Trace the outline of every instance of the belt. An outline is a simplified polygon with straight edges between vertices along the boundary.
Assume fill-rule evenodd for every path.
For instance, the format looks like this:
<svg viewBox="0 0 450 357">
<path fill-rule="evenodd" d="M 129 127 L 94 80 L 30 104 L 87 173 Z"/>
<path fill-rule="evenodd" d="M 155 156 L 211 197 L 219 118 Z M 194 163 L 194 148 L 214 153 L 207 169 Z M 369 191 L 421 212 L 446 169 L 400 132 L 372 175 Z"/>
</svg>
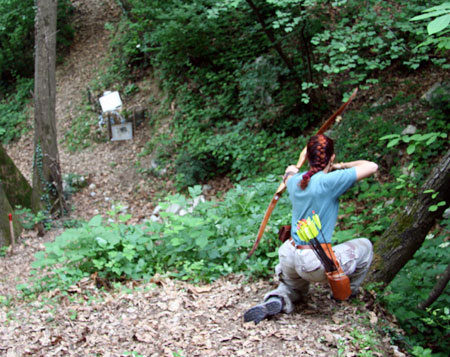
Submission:
<svg viewBox="0 0 450 357">
<path fill-rule="evenodd" d="M 322 243 L 321 245 L 325 253 L 335 264 L 339 272 L 343 274 L 343 271 L 338 260 L 337 259 L 330 243 Z M 313 249 L 311 245 L 297 245 L 291 236 L 289 239 L 292 246 L 297 249 Z"/>
<path fill-rule="evenodd" d="M 297 249 L 313 249 L 311 245 L 307 244 L 308 245 L 297 245 L 292 237 L 289 238 L 289 239 L 292 246 L 296 248 Z M 325 252 L 332 250 L 332 247 L 330 243 L 322 243 L 321 245 Z M 327 255 L 329 255 L 328 253 Z"/>
</svg>

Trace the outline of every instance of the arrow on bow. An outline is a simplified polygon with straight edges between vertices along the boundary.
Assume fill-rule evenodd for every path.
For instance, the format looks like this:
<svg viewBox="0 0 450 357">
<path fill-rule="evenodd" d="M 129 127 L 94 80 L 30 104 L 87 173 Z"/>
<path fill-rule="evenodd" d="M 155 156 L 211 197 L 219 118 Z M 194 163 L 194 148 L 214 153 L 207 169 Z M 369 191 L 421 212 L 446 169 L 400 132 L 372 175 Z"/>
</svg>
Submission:
<svg viewBox="0 0 450 357">
<path fill-rule="evenodd" d="M 265 214 L 257 234 L 257 237 L 252 248 L 247 257 L 249 259 L 257 248 L 260 241 L 263 235 L 265 228 L 272 213 L 278 201 L 283 193 L 286 189 L 286 184 L 283 182 L 281 182 L 268 207 Z M 345 110 L 352 101 L 356 96 L 358 89 L 357 87 L 352 94 L 346 102 L 323 124 L 317 132 L 316 135 L 322 134 L 329 129 L 336 120 Z M 306 152 L 307 148 L 305 147 L 300 154 L 299 159 L 296 166 L 299 170 L 306 160 Z"/>
</svg>

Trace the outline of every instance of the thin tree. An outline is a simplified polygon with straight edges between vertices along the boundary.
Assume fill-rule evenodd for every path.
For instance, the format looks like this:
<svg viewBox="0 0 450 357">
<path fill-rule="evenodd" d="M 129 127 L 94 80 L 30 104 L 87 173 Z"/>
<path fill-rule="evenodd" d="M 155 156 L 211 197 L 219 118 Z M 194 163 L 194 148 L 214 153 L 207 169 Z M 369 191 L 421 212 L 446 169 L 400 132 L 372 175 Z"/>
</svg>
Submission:
<svg viewBox="0 0 450 357">
<path fill-rule="evenodd" d="M 56 31 L 57 9 L 57 0 L 36 0 L 35 37 L 35 88 L 34 92 L 35 114 L 35 120 L 33 180 L 33 209 L 41 209 L 56 216 L 64 215 L 67 211 L 62 188 L 62 180 L 57 143 L 56 120 L 55 116 L 56 96 L 56 79 L 55 75 L 56 63 Z"/>
<path fill-rule="evenodd" d="M 431 291 L 427 299 L 419 303 L 417 307 L 422 310 L 424 310 L 436 301 L 441 294 L 442 294 L 450 280 L 450 262 L 447 266 L 446 270 L 440 275 L 440 277 Z"/>
</svg>

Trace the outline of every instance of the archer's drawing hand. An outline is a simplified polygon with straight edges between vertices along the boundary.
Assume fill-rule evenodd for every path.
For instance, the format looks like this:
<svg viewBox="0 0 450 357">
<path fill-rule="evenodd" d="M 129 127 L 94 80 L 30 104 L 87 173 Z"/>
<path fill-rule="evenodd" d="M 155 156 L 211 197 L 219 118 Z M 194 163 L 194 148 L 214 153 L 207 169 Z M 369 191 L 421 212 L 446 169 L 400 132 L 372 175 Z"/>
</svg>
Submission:
<svg viewBox="0 0 450 357">
<path fill-rule="evenodd" d="M 297 173 L 298 173 L 299 169 L 294 165 L 291 165 L 286 168 L 285 173 L 283 177 L 283 182 L 286 183 L 289 178 Z"/>
<path fill-rule="evenodd" d="M 291 165 L 287 167 L 285 171 L 285 174 L 292 172 L 294 174 L 298 173 L 299 169 L 294 165 Z"/>
</svg>

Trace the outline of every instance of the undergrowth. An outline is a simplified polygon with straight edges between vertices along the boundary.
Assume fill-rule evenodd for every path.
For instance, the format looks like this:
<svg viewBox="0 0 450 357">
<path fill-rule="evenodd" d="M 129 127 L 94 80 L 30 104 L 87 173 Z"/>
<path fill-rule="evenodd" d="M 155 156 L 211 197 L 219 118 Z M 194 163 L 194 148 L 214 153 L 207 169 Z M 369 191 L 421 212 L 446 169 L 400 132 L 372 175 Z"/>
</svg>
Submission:
<svg viewBox="0 0 450 357">
<path fill-rule="evenodd" d="M 290 208 L 285 198 L 278 204 L 279 208 L 273 216 L 265 234 L 264 240 L 249 264 L 246 257 L 253 243 L 255 232 L 262 218 L 263 213 L 260 208 L 267 201 L 267 196 L 275 190 L 278 183 L 278 177 L 270 176 L 263 180 L 237 186 L 227 194 L 222 202 L 205 201 L 192 208 L 193 199 L 197 199 L 201 191 L 200 185 L 189 189 L 192 198 L 188 199 L 181 195 L 169 196 L 161 205 L 163 222 L 148 222 L 143 225 L 132 226 L 125 223 L 132 217 L 110 212 L 110 220 L 104 221 L 100 216 L 96 216 L 78 228 L 68 229 L 53 242 L 47 243 L 45 251 L 38 252 L 33 266 L 47 271 L 43 278 L 41 273 L 37 274 L 38 278 L 32 284 L 19 287 L 27 294 L 35 293 L 43 289 L 66 288 L 78 280 L 95 272 L 104 277 L 112 280 L 135 279 L 149 279 L 156 273 L 166 274 L 179 279 L 197 282 L 211 281 L 233 272 L 243 272 L 254 277 L 271 275 L 275 262 L 276 248 L 279 243 L 276 236 L 279 227 L 289 221 Z M 176 203 L 188 211 L 193 209 L 192 214 L 182 216 L 164 211 L 169 205 Z"/>
</svg>

